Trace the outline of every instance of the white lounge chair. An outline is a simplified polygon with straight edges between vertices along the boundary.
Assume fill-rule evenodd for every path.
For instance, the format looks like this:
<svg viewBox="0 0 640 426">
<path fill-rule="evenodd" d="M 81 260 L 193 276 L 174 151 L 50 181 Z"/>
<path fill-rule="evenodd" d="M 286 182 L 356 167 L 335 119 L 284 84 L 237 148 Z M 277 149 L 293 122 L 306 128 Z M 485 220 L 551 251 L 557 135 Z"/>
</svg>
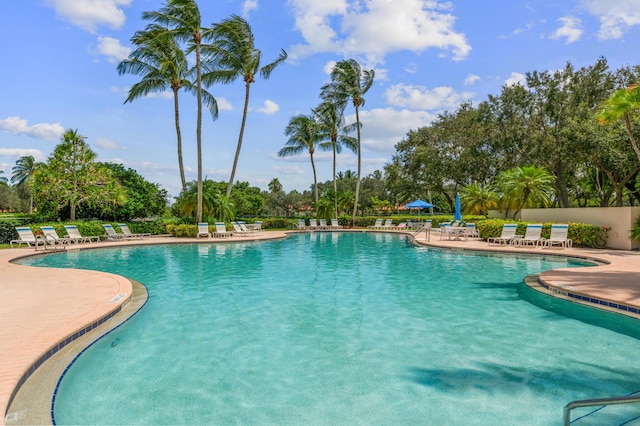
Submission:
<svg viewBox="0 0 640 426">
<path fill-rule="evenodd" d="M 490 237 L 486 239 L 490 245 L 512 244 L 512 242 L 516 237 L 517 224 L 504 224 L 501 233 L 500 237 Z"/>
<path fill-rule="evenodd" d="M 479 238 L 479 234 L 475 223 L 467 223 L 465 227 L 464 233 L 464 237 L 467 238 L 471 237 L 472 238 Z"/>
<path fill-rule="evenodd" d="M 61 244 L 68 244 L 75 243 L 75 240 L 67 237 L 59 237 L 56 230 L 53 226 L 39 226 L 42 231 L 45 239 L 48 243 Z"/>
<path fill-rule="evenodd" d="M 319 228 L 322 229 L 327 229 L 328 227 L 326 220 L 327 219 L 319 219 Z"/>
<path fill-rule="evenodd" d="M 117 233 L 116 231 L 111 224 L 104 224 L 102 225 L 106 232 L 106 239 L 112 241 L 122 240 L 127 238 L 127 236 L 123 233 Z"/>
<path fill-rule="evenodd" d="M 306 224 L 304 219 L 299 219 L 297 224 L 297 228 L 299 231 L 306 230 Z"/>
<path fill-rule="evenodd" d="M 442 240 L 451 238 L 450 237 L 450 231 L 451 223 L 440 223 L 439 225 L 440 239 Z"/>
<path fill-rule="evenodd" d="M 77 226 L 78 225 L 63 225 L 69 237 L 74 240 L 78 243 L 84 243 L 97 242 L 100 240 L 100 236 L 82 236 Z"/>
<path fill-rule="evenodd" d="M 262 228 L 263 222 L 261 221 L 254 221 L 253 227 L 255 231 L 259 233 L 264 231 L 263 230 Z"/>
<path fill-rule="evenodd" d="M 226 230 L 226 226 L 224 222 L 215 222 L 216 230 L 213 234 L 213 237 L 222 238 L 228 237 L 232 237 L 234 235 L 233 232 L 230 232 Z"/>
<path fill-rule="evenodd" d="M 36 237 L 30 227 L 15 227 L 18 234 L 19 239 L 15 240 L 11 240 L 10 243 L 11 248 L 13 248 L 15 242 L 19 248 L 22 244 L 26 244 L 28 248 L 33 244 L 37 248 L 38 245 L 44 245 L 44 240 L 41 240 Z"/>
<path fill-rule="evenodd" d="M 339 225 L 338 219 L 334 219 L 336 218 L 332 219 L 331 220 L 331 229 L 342 229 L 342 227 L 343 226 Z"/>
<path fill-rule="evenodd" d="M 238 221 L 237 223 L 239 226 L 242 232 L 246 233 L 248 235 L 255 235 L 259 232 L 252 226 L 250 226 L 246 224 L 242 221 Z"/>
<path fill-rule="evenodd" d="M 541 236 L 542 228 L 542 224 L 527 224 L 525 234 L 522 238 L 518 238 L 514 240 L 514 245 L 519 246 L 526 246 L 530 244 L 536 247 L 542 244 L 543 240 Z"/>
<path fill-rule="evenodd" d="M 558 245 L 564 249 L 572 247 L 572 240 L 568 238 L 568 224 L 552 224 L 551 230 L 549 238 L 542 241 L 542 246 L 548 248 Z"/>
<path fill-rule="evenodd" d="M 309 219 L 309 224 L 308 229 L 311 230 L 316 230 L 318 229 L 318 225 L 316 219 Z"/>
<path fill-rule="evenodd" d="M 233 230 L 234 228 L 233 234 L 239 236 L 249 236 L 254 234 L 254 232 L 247 229 L 242 223 L 238 222 L 232 222 Z"/>
<path fill-rule="evenodd" d="M 209 227 L 208 223 L 198 223 L 197 225 L 198 229 L 197 231 L 196 238 L 198 239 L 201 237 L 211 238 L 212 235 L 209 231 Z"/>
<path fill-rule="evenodd" d="M 370 229 L 380 229 L 382 226 L 383 220 L 381 219 L 376 219 L 374 225 L 370 226 L 367 227 Z"/>
<path fill-rule="evenodd" d="M 126 237 L 131 238 L 150 238 L 152 234 L 148 233 L 132 233 L 128 227 L 128 225 L 124 223 L 119 223 L 118 225 L 123 233 L 124 233 Z"/>
<path fill-rule="evenodd" d="M 386 219 L 380 228 L 382 230 L 389 230 L 391 229 L 393 224 L 392 223 L 392 219 Z"/>
</svg>

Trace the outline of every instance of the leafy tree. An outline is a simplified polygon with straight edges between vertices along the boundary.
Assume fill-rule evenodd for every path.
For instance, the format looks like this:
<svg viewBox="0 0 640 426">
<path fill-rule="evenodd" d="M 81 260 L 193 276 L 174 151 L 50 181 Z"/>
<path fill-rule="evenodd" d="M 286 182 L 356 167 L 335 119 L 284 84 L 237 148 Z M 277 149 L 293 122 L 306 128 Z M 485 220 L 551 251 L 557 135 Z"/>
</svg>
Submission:
<svg viewBox="0 0 640 426">
<path fill-rule="evenodd" d="M 167 208 L 168 195 L 166 190 L 160 188 L 158 184 L 152 183 L 148 181 L 134 170 L 130 168 L 126 168 L 122 165 L 113 163 L 100 163 L 102 167 L 111 171 L 112 176 L 120 183 L 126 194 L 126 201 L 121 205 L 101 205 L 95 208 L 84 207 L 80 208 L 83 217 L 93 217 L 109 221 L 126 221 L 135 218 L 146 218 L 154 216 L 161 216 L 166 212 Z"/>
<path fill-rule="evenodd" d="M 309 154 L 313 175 L 314 183 L 315 201 L 317 204 L 319 197 L 318 192 L 317 175 L 313 156 L 319 143 L 319 138 L 318 125 L 313 116 L 300 114 L 295 116 L 290 119 L 288 124 L 285 129 L 284 134 L 289 137 L 284 147 L 279 150 L 278 155 L 280 157 L 296 156 L 306 150 Z"/>
<path fill-rule="evenodd" d="M 34 176 L 34 195 L 37 200 L 42 200 L 46 205 L 47 201 L 58 211 L 68 205 L 70 220 L 76 220 L 76 209 L 80 206 L 87 205 L 91 207 L 114 205 L 122 205 L 126 200 L 126 195 L 122 187 L 112 174 L 110 170 L 95 161 L 96 155 L 85 142 L 86 137 L 81 135 L 75 130 L 68 129 L 61 138 L 62 142 L 56 146 L 52 154 L 45 165 L 36 169 Z"/>
<path fill-rule="evenodd" d="M 184 88 L 188 93 L 198 94 L 197 85 L 190 80 L 194 71 L 189 66 L 184 52 L 169 32 L 164 28 L 149 24 L 145 30 L 136 32 L 131 40 L 136 47 L 129 57 L 119 63 L 117 69 L 120 75 L 127 74 L 141 75 L 142 79 L 130 88 L 125 104 L 154 92 L 163 92 L 169 89 L 173 92 L 174 108 L 174 118 L 176 131 L 178 159 L 182 189 L 186 190 L 186 183 L 183 160 L 182 147 L 182 139 L 179 115 L 179 91 Z M 215 121 L 218 113 L 217 104 L 215 99 L 209 92 L 202 90 L 202 96 Z"/>
<path fill-rule="evenodd" d="M 586 122 L 581 122 L 575 131 L 581 142 L 582 154 L 607 178 L 610 184 L 602 199 L 602 206 L 609 205 L 608 200 L 610 193 L 615 192 L 617 208 L 623 206 L 623 194 L 627 183 L 633 182 L 640 169 L 640 163 L 634 152 L 628 148 L 624 129 L 622 125 L 599 126 L 594 119 Z"/>
<path fill-rule="evenodd" d="M 328 100 L 335 103 L 340 107 L 345 106 L 350 99 L 355 109 L 357 136 L 357 175 L 355 195 L 351 225 L 355 224 L 355 218 L 358 206 L 358 200 L 360 188 L 361 170 L 361 139 L 359 110 L 365 103 L 364 96 L 372 86 L 375 74 L 374 70 L 363 70 L 358 62 L 353 59 L 338 61 L 331 71 L 331 83 L 322 87 L 321 96 L 324 100 Z"/>
<path fill-rule="evenodd" d="M 575 154 L 578 149 L 573 143 L 576 139 L 571 138 L 572 124 L 590 119 L 594 110 L 605 98 L 613 86 L 613 79 L 605 59 L 601 58 L 594 65 L 576 70 L 570 62 L 563 69 L 552 72 L 537 72 L 527 73 L 526 84 L 528 88 L 531 116 L 528 122 L 530 129 L 529 157 L 535 166 L 543 166 L 555 176 L 554 186 L 558 203 L 563 207 L 570 207 L 569 190 L 572 185 L 571 180 L 581 159 Z"/>
<path fill-rule="evenodd" d="M 196 88 L 197 106 L 196 140 L 197 148 L 197 165 L 196 222 L 202 221 L 203 202 L 202 157 L 202 109 L 203 101 L 201 55 L 201 48 L 204 33 L 206 42 L 207 31 L 202 28 L 200 11 L 195 0 L 167 0 L 166 4 L 157 11 L 144 12 L 141 18 L 159 24 L 155 28 L 159 31 L 163 28 L 170 35 L 180 42 L 187 42 L 189 49 L 195 51 Z"/>
<path fill-rule="evenodd" d="M 274 69 L 285 61 L 288 56 L 283 49 L 277 59 L 267 65 L 261 66 L 262 52 L 255 47 L 254 36 L 247 21 L 237 15 L 233 15 L 214 25 L 208 33 L 214 38 L 212 44 L 203 46 L 203 52 L 207 54 L 209 71 L 203 75 L 203 82 L 208 85 L 216 83 L 228 84 L 241 77 L 245 84 L 245 98 L 242 121 L 232 170 L 225 196 L 230 197 L 241 148 L 248 110 L 251 83 L 255 83 L 255 76 L 259 73 L 262 78 L 268 79 Z"/>
<path fill-rule="evenodd" d="M 23 156 L 16 161 L 16 165 L 12 168 L 12 172 L 11 182 L 16 185 L 26 185 L 29 192 L 29 214 L 33 214 L 33 195 L 30 186 L 30 179 L 34 172 L 37 165 L 33 156 Z"/>
<path fill-rule="evenodd" d="M 7 182 L 7 177 L 1 176 L 0 177 L 0 183 L 2 183 L 6 184 Z M 3 173 L 5 172 L 0 170 L 0 174 L 5 174 Z"/>
</svg>

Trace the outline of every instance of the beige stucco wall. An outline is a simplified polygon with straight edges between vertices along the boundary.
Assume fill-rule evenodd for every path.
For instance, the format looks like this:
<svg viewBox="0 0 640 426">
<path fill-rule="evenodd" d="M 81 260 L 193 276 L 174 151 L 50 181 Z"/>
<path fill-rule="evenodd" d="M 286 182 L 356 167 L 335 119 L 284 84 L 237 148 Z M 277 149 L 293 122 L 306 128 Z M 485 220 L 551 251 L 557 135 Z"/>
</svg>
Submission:
<svg viewBox="0 0 640 426">
<path fill-rule="evenodd" d="M 610 248 L 630 250 L 635 249 L 640 249 L 640 241 L 630 240 L 630 234 L 635 220 L 640 214 L 640 207 L 606 207 L 600 208 L 594 207 L 592 208 L 559 208 L 537 209 L 523 209 L 519 217 L 520 220 L 529 222 L 533 221 L 538 222 L 566 222 L 587 223 L 599 226 L 606 226 L 610 227 L 607 245 Z M 491 217 L 504 217 L 504 214 L 493 211 L 489 213 Z"/>
</svg>

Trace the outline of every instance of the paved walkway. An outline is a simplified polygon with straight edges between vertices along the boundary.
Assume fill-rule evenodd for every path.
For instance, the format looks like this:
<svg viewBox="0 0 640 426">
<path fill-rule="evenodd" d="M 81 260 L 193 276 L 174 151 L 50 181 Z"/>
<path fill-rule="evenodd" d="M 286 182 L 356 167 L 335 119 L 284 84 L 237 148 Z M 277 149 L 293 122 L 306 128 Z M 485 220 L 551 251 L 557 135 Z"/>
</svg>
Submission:
<svg viewBox="0 0 640 426">
<path fill-rule="evenodd" d="M 15 413 L 7 413 L 10 401 L 17 386 L 32 366 L 50 354 L 52 348 L 57 348 L 60 342 L 111 315 L 127 302 L 132 294 L 132 283 L 126 278 L 102 272 L 29 267 L 12 264 L 11 260 L 35 254 L 33 249 L 16 249 L 0 250 L 0 369 L 0 426 L 6 423 L 14 423 Z M 415 239 L 417 243 L 437 247 L 461 250 L 511 251 L 570 256 L 601 261 L 607 264 L 593 268 L 583 268 L 547 271 L 540 274 L 540 280 L 550 289 L 538 288 L 542 291 L 554 291 L 554 295 L 561 297 L 557 292 L 571 292 L 640 308 L 640 252 L 586 249 L 544 249 L 491 246 L 481 240 L 457 241 L 440 240 L 436 233 L 428 240 L 424 232 Z M 86 247 L 113 246 L 126 244 L 173 243 L 197 242 L 201 240 L 164 237 L 116 243 L 101 243 L 81 246 Z M 266 232 L 250 239 L 263 239 L 286 238 L 286 232 Z M 242 237 L 230 239 L 215 239 L 219 242 L 245 240 L 250 238 Z"/>
</svg>

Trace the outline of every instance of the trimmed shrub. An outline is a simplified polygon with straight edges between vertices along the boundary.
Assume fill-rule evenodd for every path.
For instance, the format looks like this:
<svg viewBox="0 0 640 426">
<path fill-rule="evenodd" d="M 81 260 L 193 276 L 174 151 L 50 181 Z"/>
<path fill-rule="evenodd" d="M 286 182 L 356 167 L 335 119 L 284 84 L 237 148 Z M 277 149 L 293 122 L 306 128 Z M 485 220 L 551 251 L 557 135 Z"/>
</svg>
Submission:
<svg viewBox="0 0 640 426">
<path fill-rule="evenodd" d="M 11 240 L 18 239 L 18 234 L 14 227 L 23 226 L 23 222 L 16 220 L 0 220 L 0 244 L 9 244 Z"/>
<path fill-rule="evenodd" d="M 597 248 L 606 248 L 609 227 L 580 223 L 569 223 L 568 236 L 573 242 L 574 246 Z M 500 237 L 504 223 L 517 223 L 517 234 L 524 235 L 526 231 L 527 224 L 537 222 L 522 222 L 513 220 L 497 219 L 489 219 L 476 223 L 481 238 L 485 239 L 493 237 Z M 552 222 L 542 223 L 542 238 L 549 238 Z"/>
<path fill-rule="evenodd" d="M 187 237 L 194 238 L 196 237 L 198 228 L 197 225 L 183 224 L 174 225 L 172 224 L 166 224 L 166 232 L 176 237 Z M 211 226 L 208 227 L 211 233 Z"/>
</svg>

